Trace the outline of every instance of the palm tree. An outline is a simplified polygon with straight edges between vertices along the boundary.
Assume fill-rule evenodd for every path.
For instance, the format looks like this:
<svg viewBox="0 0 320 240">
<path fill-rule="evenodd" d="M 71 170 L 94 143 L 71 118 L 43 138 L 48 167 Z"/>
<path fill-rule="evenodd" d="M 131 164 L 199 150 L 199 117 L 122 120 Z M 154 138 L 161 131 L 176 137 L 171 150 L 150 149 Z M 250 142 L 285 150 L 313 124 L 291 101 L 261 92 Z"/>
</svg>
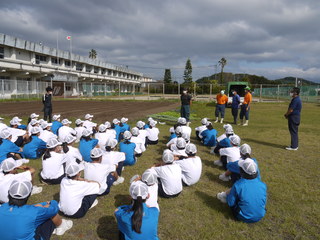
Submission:
<svg viewBox="0 0 320 240">
<path fill-rule="evenodd" d="M 96 59 L 97 55 L 97 53 L 95 49 L 91 49 L 89 52 L 89 58 Z"/>
<path fill-rule="evenodd" d="M 223 80 L 223 72 L 224 68 L 227 63 L 227 61 L 224 57 L 220 59 L 218 63 L 221 67 L 220 80 L 220 84 L 222 84 Z"/>
</svg>

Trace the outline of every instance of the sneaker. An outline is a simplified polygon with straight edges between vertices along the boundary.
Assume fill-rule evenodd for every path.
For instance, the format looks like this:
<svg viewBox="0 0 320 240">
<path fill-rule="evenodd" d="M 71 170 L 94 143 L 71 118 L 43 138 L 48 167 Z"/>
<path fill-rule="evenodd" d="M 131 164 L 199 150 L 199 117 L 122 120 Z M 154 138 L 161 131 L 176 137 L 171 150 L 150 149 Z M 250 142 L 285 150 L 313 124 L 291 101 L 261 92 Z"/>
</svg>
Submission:
<svg viewBox="0 0 320 240">
<path fill-rule="evenodd" d="M 95 201 L 94 201 L 89 209 L 92 209 L 94 207 L 98 204 L 98 200 L 96 198 Z"/>
<path fill-rule="evenodd" d="M 226 200 L 227 197 L 226 192 L 222 192 L 217 194 L 217 198 L 223 203 L 227 203 L 227 198 Z"/>
<path fill-rule="evenodd" d="M 223 172 L 223 174 L 219 175 L 219 179 L 226 182 L 231 180 L 231 177 L 230 176 L 226 176 Z"/>
<path fill-rule="evenodd" d="M 214 123 L 218 123 L 218 120 L 217 120 L 215 121 L 214 122 Z"/>
<path fill-rule="evenodd" d="M 290 146 L 289 146 L 284 149 L 288 150 L 292 150 L 294 151 L 298 150 L 298 146 L 297 148 L 293 148 Z"/>
<path fill-rule="evenodd" d="M 118 177 L 118 178 L 114 183 L 113 181 L 113 185 L 117 185 L 123 183 L 124 182 L 124 178 L 122 177 Z"/>
<path fill-rule="evenodd" d="M 56 228 L 53 232 L 53 234 L 59 235 L 59 236 L 64 234 L 67 230 L 71 229 L 73 225 L 73 221 L 71 220 L 62 219 L 62 221 L 61 225 Z"/>
<path fill-rule="evenodd" d="M 31 195 L 37 194 L 42 192 L 42 187 L 33 186 L 32 190 Z"/>
<path fill-rule="evenodd" d="M 221 161 L 219 160 L 215 160 L 214 163 L 214 165 L 222 167 L 223 165 Z"/>
<path fill-rule="evenodd" d="M 245 123 L 241 126 L 248 126 L 248 123 Z"/>
</svg>

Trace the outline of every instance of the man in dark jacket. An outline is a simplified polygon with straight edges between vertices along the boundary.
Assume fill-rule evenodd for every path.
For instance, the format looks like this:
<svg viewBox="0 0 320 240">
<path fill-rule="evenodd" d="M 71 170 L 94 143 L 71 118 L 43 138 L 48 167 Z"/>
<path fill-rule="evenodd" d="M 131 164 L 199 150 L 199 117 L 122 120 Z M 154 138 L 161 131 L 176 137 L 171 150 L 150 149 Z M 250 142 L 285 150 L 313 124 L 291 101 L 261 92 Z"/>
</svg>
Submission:
<svg viewBox="0 0 320 240">
<path fill-rule="evenodd" d="M 46 122 L 48 117 L 48 122 L 50 122 L 51 124 L 52 118 L 52 101 L 51 103 L 52 97 L 52 92 L 53 90 L 51 86 L 48 86 L 46 89 L 46 94 L 44 94 L 42 101 L 44 106 L 44 110 L 43 108 L 44 114 L 44 119 Z"/>
</svg>

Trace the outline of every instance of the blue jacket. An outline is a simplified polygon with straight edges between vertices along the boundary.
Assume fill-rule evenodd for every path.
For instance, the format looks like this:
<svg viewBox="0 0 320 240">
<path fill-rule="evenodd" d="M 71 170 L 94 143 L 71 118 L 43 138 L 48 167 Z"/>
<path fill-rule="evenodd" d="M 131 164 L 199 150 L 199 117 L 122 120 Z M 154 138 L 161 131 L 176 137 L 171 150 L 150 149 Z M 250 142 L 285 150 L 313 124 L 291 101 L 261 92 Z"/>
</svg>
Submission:
<svg viewBox="0 0 320 240">
<path fill-rule="evenodd" d="M 238 94 L 237 95 L 233 95 L 232 100 L 231 108 L 232 107 L 233 108 L 237 108 L 235 109 L 239 108 L 240 100 L 240 98 Z"/>
<path fill-rule="evenodd" d="M 116 215 L 119 230 L 124 234 L 126 240 L 159 240 L 157 233 L 158 227 L 159 210 L 154 207 L 151 208 L 147 207 L 145 203 L 143 203 L 143 216 L 142 220 L 141 233 L 136 233 L 132 228 L 132 223 L 131 219 L 134 211 L 130 211 L 132 205 L 126 205 L 118 207 L 118 211 L 115 212 L 115 217 Z"/>
<path fill-rule="evenodd" d="M 90 155 L 91 150 L 98 144 L 98 140 L 96 139 L 91 139 L 88 141 L 81 139 L 79 145 L 79 150 L 82 156 L 84 161 L 88 162 L 92 162 Z"/>
<path fill-rule="evenodd" d="M 218 141 L 218 146 L 222 147 L 223 148 L 232 147 L 232 145 L 230 139 L 227 137 L 223 139 L 219 142 Z"/>
<path fill-rule="evenodd" d="M 27 126 L 22 124 L 18 126 L 18 129 L 26 130 L 27 128 Z"/>
<path fill-rule="evenodd" d="M 119 143 L 120 139 L 121 127 L 120 126 L 116 124 L 114 128 L 114 129 L 116 132 L 116 138 Z"/>
<path fill-rule="evenodd" d="M 58 129 L 62 126 L 64 125 L 60 122 L 58 121 L 53 121 L 52 124 L 51 128 L 52 132 L 56 135 L 58 135 Z"/>
<path fill-rule="evenodd" d="M 40 149 L 46 149 L 46 142 L 45 142 L 37 136 L 32 136 L 32 138 L 31 142 L 27 143 L 23 148 L 23 153 L 25 158 L 35 159 L 40 157 L 40 155 L 38 151 Z"/>
<path fill-rule="evenodd" d="M 178 136 L 174 133 L 172 133 L 169 138 L 169 141 L 172 140 L 172 139 L 177 137 Z"/>
<path fill-rule="evenodd" d="M 0 163 L 7 158 L 7 154 L 10 153 L 19 153 L 20 148 L 14 143 L 7 139 L 3 139 L 2 142 L 2 144 L 0 146 Z"/>
<path fill-rule="evenodd" d="M 202 136 L 202 139 L 205 146 L 209 146 L 212 147 L 216 145 L 217 131 L 214 129 L 208 130 L 210 129 L 205 129 L 207 130 L 202 131 L 200 135 Z"/>
<path fill-rule="evenodd" d="M 236 217 L 240 220 L 244 222 L 250 223 L 259 221 L 263 218 L 266 212 L 267 192 L 267 187 L 265 183 L 261 182 L 258 178 L 252 179 L 246 179 L 242 178 L 233 184 L 231 189 L 230 194 L 227 195 L 227 202 L 229 206 L 238 210 L 239 211 Z"/>
<path fill-rule="evenodd" d="M 119 128 L 121 128 L 120 132 L 123 133 L 126 131 L 130 131 L 130 127 L 127 123 L 122 123 L 123 126 Z"/>
<path fill-rule="evenodd" d="M 129 144 L 122 142 L 120 144 L 120 152 L 124 152 L 126 157 L 124 162 L 124 166 L 129 165 L 134 165 L 136 161 L 135 156 L 135 150 L 136 144 L 131 142 Z"/>
<path fill-rule="evenodd" d="M 11 206 L 7 203 L 3 204 L 0 208 L 0 235 L 2 240 L 22 239 L 27 240 L 34 240 L 35 231 L 37 227 L 45 222 L 58 213 L 59 209 L 57 201 L 51 200 L 49 208 L 40 207 L 36 207 L 32 205 L 26 205 L 19 207 L 15 206 Z M 46 205 L 48 203 L 44 202 L 42 205 Z"/>
</svg>

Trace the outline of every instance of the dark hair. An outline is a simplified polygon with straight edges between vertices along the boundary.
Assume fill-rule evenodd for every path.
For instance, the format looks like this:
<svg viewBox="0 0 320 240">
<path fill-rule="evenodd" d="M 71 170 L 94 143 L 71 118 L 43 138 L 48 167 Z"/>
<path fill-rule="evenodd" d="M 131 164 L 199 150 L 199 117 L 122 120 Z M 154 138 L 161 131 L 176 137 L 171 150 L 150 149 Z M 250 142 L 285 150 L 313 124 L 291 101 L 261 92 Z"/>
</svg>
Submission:
<svg viewBox="0 0 320 240">
<path fill-rule="evenodd" d="M 108 152 L 110 152 L 112 150 L 111 146 L 105 146 L 105 150 Z"/>
<path fill-rule="evenodd" d="M 80 140 L 90 141 L 91 140 L 91 136 L 82 136 Z"/>
<path fill-rule="evenodd" d="M 181 150 L 185 149 L 185 147 L 181 148 L 177 146 L 176 145 L 177 149 Z"/>
<path fill-rule="evenodd" d="M 300 88 L 296 87 L 292 87 L 294 88 L 290 91 L 296 93 L 298 96 L 300 93 Z"/>
<path fill-rule="evenodd" d="M 124 139 L 126 140 L 122 143 L 126 144 L 130 144 L 130 142 L 131 144 L 130 139 Z"/>
<path fill-rule="evenodd" d="M 3 139 L 1 137 L 0 140 L 0 146 L 3 142 Z"/>
<path fill-rule="evenodd" d="M 103 157 L 101 156 L 97 158 L 93 158 L 91 157 L 92 162 L 93 161 L 97 161 L 101 158 Z"/>
<path fill-rule="evenodd" d="M 52 91 L 53 91 L 52 87 L 50 86 L 49 85 L 46 89 L 47 92 Z"/>
<path fill-rule="evenodd" d="M 63 142 L 62 144 L 63 152 L 66 153 L 69 151 L 68 144 L 67 142 Z"/>
<path fill-rule="evenodd" d="M 27 197 L 23 199 L 18 199 L 14 198 L 9 194 L 8 193 L 9 205 L 11 205 L 20 207 L 26 205 L 27 202 L 29 198 L 30 194 Z"/>
<path fill-rule="evenodd" d="M 234 133 L 230 133 L 232 134 L 226 134 L 226 137 L 229 138 L 229 137 L 234 135 Z"/>
<path fill-rule="evenodd" d="M 212 124 L 210 123 L 211 124 L 207 125 L 207 129 L 210 130 L 214 129 L 213 128 Z"/>
<path fill-rule="evenodd" d="M 124 126 L 122 122 L 120 122 L 119 126 L 122 127 Z"/>
<path fill-rule="evenodd" d="M 187 153 L 188 157 L 192 157 L 196 156 L 196 153 L 192 154 L 194 153 Z"/>
<path fill-rule="evenodd" d="M 115 124 L 113 123 L 111 123 L 111 129 L 114 129 L 115 128 Z"/>
<path fill-rule="evenodd" d="M 28 125 L 31 121 L 32 120 L 30 116 L 28 119 L 28 123 L 27 121 Z"/>
<path fill-rule="evenodd" d="M 247 179 L 255 179 L 257 177 L 258 173 L 256 173 L 252 175 L 251 175 L 247 173 L 240 167 L 240 174 L 242 178 Z"/>
<path fill-rule="evenodd" d="M 139 195 L 136 200 L 133 200 L 133 204 L 131 210 L 132 211 L 134 212 L 131 219 L 132 225 L 133 232 L 134 231 L 138 233 L 141 233 L 142 220 L 143 216 L 143 203 L 147 200 L 142 199 L 141 195 L 140 197 Z"/>
<path fill-rule="evenodd" d="M 54 151 L 55 147 L 53 148 L 47 148 L 44 153 L 43 158 L 43 160 L 47 160 L 46 159 L 51 157 L 51 156 L 50 152 L 53 151 Z"/>
<path fill-rule="evenodd" d="M 149 123 L 149 128 L 152 129 L 153 128 Z"/>
<path fill-rule="evenodd" d="M 251 157 L 249 153 L 244 154 L 240 153 L 241 155 L 241 157 L 242 155 L 244 160 L 248 158 L 252 158 Z"/>
</svg>

